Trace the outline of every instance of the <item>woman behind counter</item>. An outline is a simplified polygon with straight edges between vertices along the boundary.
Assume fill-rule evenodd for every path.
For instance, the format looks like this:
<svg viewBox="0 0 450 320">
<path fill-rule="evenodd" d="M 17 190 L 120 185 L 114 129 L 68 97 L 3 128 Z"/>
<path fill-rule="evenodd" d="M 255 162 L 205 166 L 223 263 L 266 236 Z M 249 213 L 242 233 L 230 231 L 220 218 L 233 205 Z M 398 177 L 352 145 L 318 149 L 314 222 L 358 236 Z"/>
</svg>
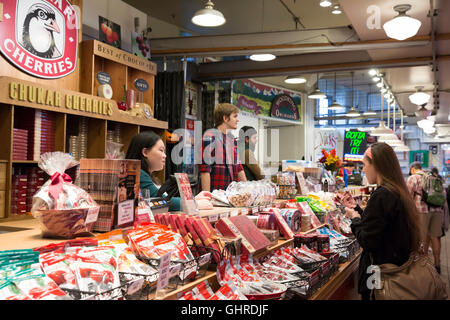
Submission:
<svg viewBox="0 0 450 320">
<path fill-rule="evenodd" d="M 353 197 L 349 196 L 342 202 L 346 207 L 347 216 L 352 220 L 351 229 L 358 242 L 363 249 L 360 262 L 358 276 L 358 291 L 362 296 L 362 300 L 370 300 L 370 291 L 367 284 L 367 280 L 371 274 L 367 274 L 367 269 L 371 264 L 371 255 L 373 259 L 373 264 L 378 265 L 386 263 L 392 263 L 399 266 L 403 264 L 408 260 L 411 253 L 419 250 L 420 242 L 420 225 L 418 221 L 419 215 L 412 198 L 408 190 L 397 158 L 392 148 L 385 143 L 376 143 L 367 149 L 363 159 L 364 166 L 363 170 L 370 184 L 377 184 L 377 189 L 372 193 L 364 211 L 356 204 Z"/>
<path fill-rule="evenodd" d="M 134 136 L 131 142 L 126 155 L 126 159 L 135 159 L 141 161 L 140 184 L 140 189 L 143 190 L 148 189 L 151 197 L 156 197 L 160 186 L 157 186 L 152 178 L 153 174 L 163 169 L 165 165 L 166 160 L 165 145 L 160 136 L 151 131 L 145 131 Z M 202 192 L 195 197 L 197 201 L 199 209 L 212 209 L 213 207 L 210 201 L 212 195 L 208 192 Z M 181 211 L 181 199 L 178 197 L 173 197 L 170 199 L 170 203 L 169 211 Z"/>
</svg>

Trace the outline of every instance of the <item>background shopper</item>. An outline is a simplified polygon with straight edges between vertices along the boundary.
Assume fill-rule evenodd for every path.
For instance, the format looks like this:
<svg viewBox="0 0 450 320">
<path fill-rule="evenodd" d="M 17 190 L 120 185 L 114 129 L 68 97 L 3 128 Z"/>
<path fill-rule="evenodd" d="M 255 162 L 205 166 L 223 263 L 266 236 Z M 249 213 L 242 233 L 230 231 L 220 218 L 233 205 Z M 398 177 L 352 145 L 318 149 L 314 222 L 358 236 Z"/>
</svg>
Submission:
<svg viewBox="0 0 450 320">
<path fill-rule="evenodd" d="M 239 109 L 234 105 L 227 103 L 216 105 L 214 112 L 214 117 L 215 129 L 208 130 L 203 137 L 203 142 L 202 163 L 199 169 L 200 173 L 201 185 L 202 190 L 207 191 L 211 191 L 217 189 L 221 189 L 225 190 L 232 181 L 247 181 L 244 170 L 239 158 L 237 146 L 237 141 L 230 131 L 237 130 Z"/>
<path fill-rule="evenodd" d="M 430 207 L 423 199 L 423 191 L 422 187 L 425 174 L 420 163 L 418 162 L 413 162 L 410 166 L 411 177 L 408 177 L 407 184 L 409 190 L 414 199 L 415 204 L 419 212 L 421 213 L 422 227 L 423 234 L 422 235 L 423 249 L 425 253 L 428 253 L 428 249 L 431 241 L 431 244 L 436 269 L 440 274 L 440 243 L 439 238 L 442 234 L 442 224 L 441 209 L 436 207 Z"/>
<path fill-rule="evenodd" d="M 239 151 L 240 157 L 245 174 L 248 181 L 257 180 L 261 180 L 265 178 L 260 167 L 257 161 L 254 153 L 256 148 L 257 138 L 257 131 L 253 127 L 249 126 L 245 126 L 240 129 L 239 134 Z"/>
<path fill-rule="evenodd" d="M 372 264 L 377 265 L 388 263 L 392 263 L 399 266 L 403 264 L 408 260 L 411 253 L 419 250 L 420 240 L 420 225 L 418 221 L 418 213 L 406 186 L 396 154 L 390 146 L 385 143 L 376 143 L 367 149 L 363 159 L 364 166 L 363 170 L 370 184 L 377 184 L 376 190 L 372 193 L 364 211 L 358 206 L 352 197 L 347 198 L 343 203 L 346 207 L 346 216 L 352 220 L 351 229 L 357 240 L 363 249 L 360 261 L 359 270 L 358 291 L 364 300 L 370 299 L 370 289 L 367 283 L 368 277 L 367 268 Z"/>
<path fill-rule="evenodd" d="M 143 190 L 148 189 L 151 197 L 156 197 L 160 186 L 155 176 L 156 172 L 160 171 L 164 168 L 166 161 L 165 145 L 160 136 L 151 131 L 144 131 L 133 137 L 127 152 L 126 159 L 135 159 L 141 161 L 140 184 L 140 189 Z M 211 193 L 202 192 L 195 197 L 200 210 L 201 209 L 212 209 L 211 198 Z M 169 211 L 181 211 L 181 199 L 178 197 L 171 197 Z"/>
</svg>

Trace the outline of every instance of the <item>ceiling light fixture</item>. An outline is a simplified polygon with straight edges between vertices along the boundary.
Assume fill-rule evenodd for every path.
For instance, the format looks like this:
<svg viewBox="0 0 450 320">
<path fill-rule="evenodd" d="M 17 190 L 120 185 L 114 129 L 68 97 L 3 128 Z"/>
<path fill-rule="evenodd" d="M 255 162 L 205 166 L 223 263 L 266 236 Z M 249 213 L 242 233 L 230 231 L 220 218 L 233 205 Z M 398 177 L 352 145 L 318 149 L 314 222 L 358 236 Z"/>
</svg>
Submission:
<svg viewBox="0 0 450 320">
<path fill-rule="evenodd" d="M 413 36 L 416 35 L 422 23 L 418 20 L 406 15 L 406 12 L 411 9 L 411 5 L 407 4 L 403 4 L 394 6 L 393 9 L 399 13 L 395 18 L 385 23 L 383 27 L 388 37 L 398 40 L 404 40 Z"/>
<path fill-rule="evenodd" d="M 336 102 L 336 98 L 337 92 L 336 87 L 337 83 L 336 72 L 334 74 L 334 100 L 332 104 L 327 108 L 330 110 L 340 110 L 344 108 L 343 106 Z"/>
<path fill-rule="evenodd" d="M 333 6 L 332 14 L 333 14 L 337 15 L 342 13 L 342 12 L 341 8 L 339 4 Z"/>
<path fill-rule="evenodd" d="M 328 7 L 332 5 L 332 3 L 328 0 L 321 0 L 320 2 L 320 6 L 323 7 Z"/>
<path fill-rule="evenodd" d="M 382 79 L 377 75 L 376 75 L 372 77 L 372 79 L 374 82 L 378 82 Z"/>
<path fill-rule="evenodd" d="M 373 77 L 374 76 L 378 74 L 376 73 L 378 73 L 376 69 L 370 69 L 368 73 L 369 73 L 369 75 Z"/>
<path fill-rule="evenodd" d="M 275 60 L 276 56 L 272 54 L 252 54 L 250 57 L 251 60 L 260 62 L 267 61 Z"/>
<path fill-rule="evenodd" d="M 307 82 L 306 78 L 299 76 L 288 76 L 284 81 L 285 83 L 292 84 L 300 84 L 305 83 Z"/>
<path fill-rule="evenodd" d="M 375 136 L 383 136 L 388 135 L 393 133 L 393 131 L 385 126 L 385 123 L 383 119 L 384 109 L 384 102 L 383 97 L 381 94 L 380 96 L 381 102 L 380 100 L 381 108 L 381 116 L 380 120 L 379 127 L 378 127 L 370 132 L 370 135 Z"/>
<path fill-rule="evenodd" d="M 215 27 L 223 25 L 227 21 L 223 15 L 220 11 L 213 9 L 214 5 L 212 1 L 208 0 L 206 4 L 205 3 L 205 8 L 197 11 L 194 16 L 191 20 L 194 24 L 205 27 Z"/>
<path fill-rule="evenodd" d="M 360 116 L 360 113 L 354 109 L 356 108 L 353 107 L 354 103 L 354 72 L 351 72 L 352 82 L 352 99 L 351 106 L 352 104 L 352 109 L 348 112 L 346 114 L 347 117 L 352 117 L 352 118 Z"/>
<path fill-rule="evenodd" d="M 428 127 L 432 127 L 434 125 L 434 121 L 426 119 L 422 119 L 424 120 L 417 121 L 417 125 L 418 127 L 423 129 Z"/>
<path fill-rule="evenodd" d="M 411 103 L 418 105 L 423 105 L 428 103 L 431 97 L 430 95 L 424 92 L 422 92 L 423 86 L 417 86 L 416 89 L 417 91 L 413 94 L 409 96 L 409 99 Z"/>
<path fill-rule="evenodd" d="M 427 127 L 423 128 L 424 133 L 430 135 L 435 133 L 436 132 L 436 128 L 434 127 Z"/>
<path fill-rule="evenodd" d="M 425 119 L 431 116 L 432 111 L 426 108 L 425 109 L 425 105 L 422 105 L 420 109 L 415 113 L 416 115 L 417 116 L 423 119 Z"/>
<path fill-rule="evenodd" d="M 326 98 L 326 94 L 320 91 L 318 87 L 319 77 L 318 73 L 317 75 L 316 88 L 312 93 L 308 95 L 308 98 L 313 99 L 322 99 Z"/>
</svg>

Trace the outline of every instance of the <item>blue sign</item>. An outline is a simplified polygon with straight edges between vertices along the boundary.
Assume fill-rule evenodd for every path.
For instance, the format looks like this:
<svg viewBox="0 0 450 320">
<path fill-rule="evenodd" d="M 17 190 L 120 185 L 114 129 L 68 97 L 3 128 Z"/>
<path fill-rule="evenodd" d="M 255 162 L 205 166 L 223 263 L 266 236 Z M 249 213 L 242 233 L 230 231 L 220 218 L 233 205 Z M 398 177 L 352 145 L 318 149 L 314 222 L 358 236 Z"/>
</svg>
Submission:
<svg viewBox="0 0 450 320">
<path fill-rule="evenodd" d="M 139 78 L 134 81 L 134 85 L 139 92 L 144 92 L 148 90 L 149 89 L 149 85 L 147 81 L 143 79 Z"/>
<path fill-rule="evenodd" d="M 101 71 L 97 73 L 97 78 L 98 82 L 102 85 L 107 84 L 111 84 L 111 79 L 110 75 L 107 72 Z"/>
</svg>

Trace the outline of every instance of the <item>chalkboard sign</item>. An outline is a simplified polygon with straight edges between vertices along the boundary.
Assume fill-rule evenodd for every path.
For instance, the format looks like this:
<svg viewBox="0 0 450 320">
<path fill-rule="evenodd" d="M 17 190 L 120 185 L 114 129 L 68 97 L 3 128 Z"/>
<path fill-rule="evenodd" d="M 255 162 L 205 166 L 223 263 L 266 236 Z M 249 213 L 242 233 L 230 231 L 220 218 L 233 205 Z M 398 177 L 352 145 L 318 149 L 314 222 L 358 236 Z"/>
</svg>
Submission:
<svg viewBox="0 0 450 320">
<path fill-rule="evenodd" d="M 143 79 L 139 78 L 135 80 L 134 83 L 135 88 L 140 92 L 144 92 L 148 90 L 149 89 L 149 85 L 147 81 Z"/>
<path fill-rule="evenodd" d="M 367 132 L 363 132 L 356 130 L 350 130 L 345 132 L 344 141 L 344 161 L 362 161 L 365 152 L 368 146 L 368 138 L 369 136 Z"/>
<path fill-rule="evenodd" d="M 111 79 L 110 75 L 107 72 L 101 71 L 97 73 L 97 78 L 98 82 L 102 85 L 107 84 L 111 84 Z"/>
<path fill-rule="evenodd" d="M 271 117 L 293 120 L 299 121 L 300 117 L 298 107 L 292 97 L 286 94 L 280 94 L 274 98 L 272 104 L 271 113 Z"/>
</svg>

